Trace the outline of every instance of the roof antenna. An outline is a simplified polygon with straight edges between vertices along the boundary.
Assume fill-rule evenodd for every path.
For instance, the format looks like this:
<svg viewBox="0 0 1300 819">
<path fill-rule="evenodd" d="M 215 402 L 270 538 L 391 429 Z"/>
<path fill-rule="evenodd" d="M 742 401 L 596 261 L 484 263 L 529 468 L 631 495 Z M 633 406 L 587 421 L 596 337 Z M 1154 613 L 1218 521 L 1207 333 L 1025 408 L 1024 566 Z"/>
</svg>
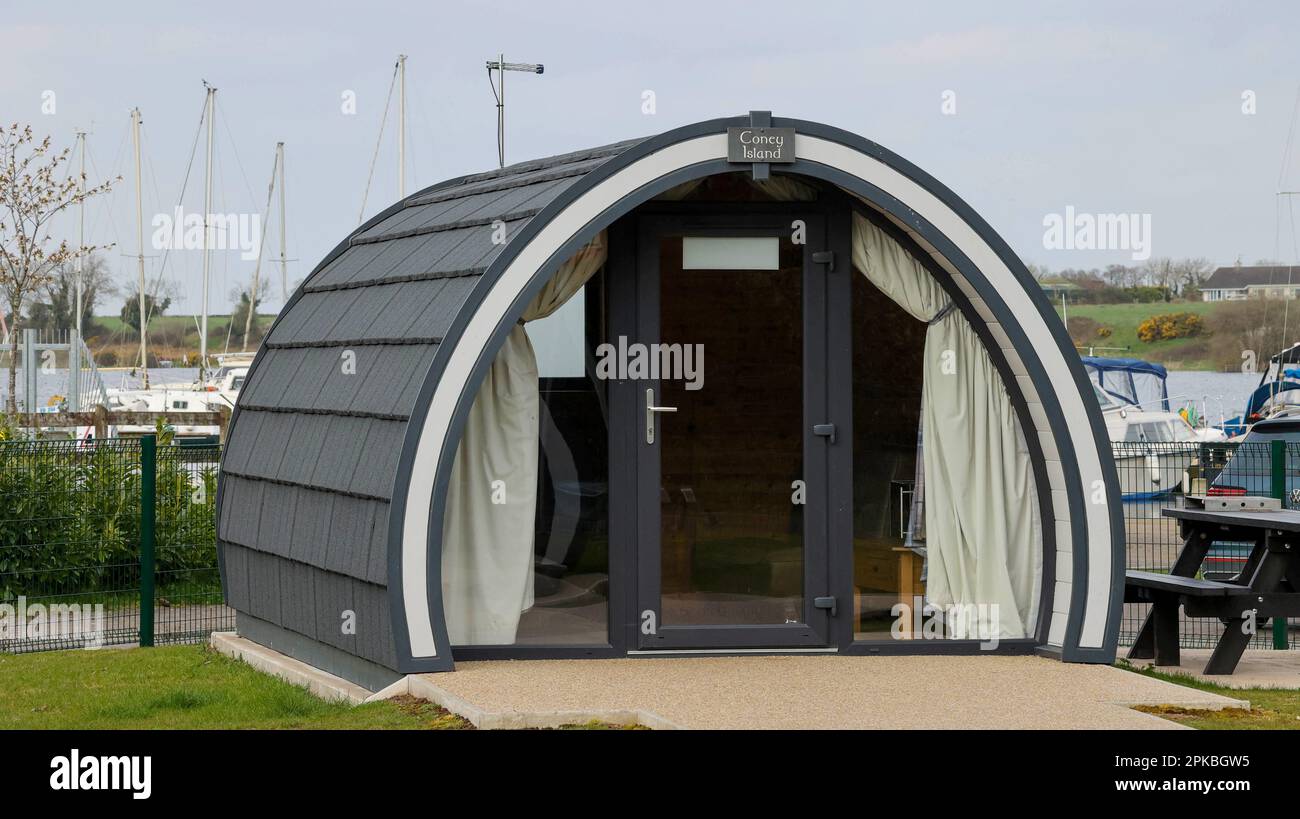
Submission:
<svg viewBox="0 0 1300 819">
<path fill-rule="evenodd" d="M 504 75 L 506 71 L 519 71 L 541 75 L 544 70 L 543 64 L 511 63 L 504 62 L 504 54 L 499 54 L 497 61 L 487 60 L 486 65 L 488 72 L 490 85 L 496 98 L 497 116 L 497 138 L 499 161 L 499 167 L 504 168 L 505 164 L 505 126 L 504 103 Z M 498 71 L 498 84 L 492 85 L 492 71 Z"/>
</svg>

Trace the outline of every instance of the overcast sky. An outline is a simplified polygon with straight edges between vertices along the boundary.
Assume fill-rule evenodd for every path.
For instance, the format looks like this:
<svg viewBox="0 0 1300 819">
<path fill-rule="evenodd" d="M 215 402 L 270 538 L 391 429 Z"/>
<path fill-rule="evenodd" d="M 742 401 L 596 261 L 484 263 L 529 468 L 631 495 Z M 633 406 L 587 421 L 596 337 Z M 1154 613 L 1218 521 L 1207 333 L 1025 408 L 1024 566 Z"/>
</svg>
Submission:
<svg viewBox="0 0 1300 819">
<path fill-rule="evenodd" d="M 134 275 L 135 219 L 128 110 L 143 110 L 146 242 L 154 213 L 171 213 L 178 200 L 204 100 L 203 78 L 219 87 L 214 212 L 261 213 L 276 140 L 287 143 L 289 281 L 298 281 L 356 225 L 397 53 L 408 54 L 408 193 L 448 177 L 495 167 L 494 106 L 483 61 L 504 50 L 508 61 L 545 63 L 545 75 L 508 74 L 508 161 L 518 161 L 663 131 L 686 123 L 756 109 L 838 125 L 882 144 L 929 171 L 978 210 L 1026 261 L 1056 268 L 1132 262 L 1132 251 L 1044 249 L 1045 216 L 1075 212 L 1150 214 L 1152 256 L 1203 256 L 1222 264 L 1268 258 L 1295 261 L 1290 215 L 1277 216 L 1278 188 L 1300 190 L 1300 164 L 1283 159 L 1300 81 L 1300 8 L 1294 3 L 1091 3 L 1051 9 L 1041 2 L 872 4 L 767 2 L 541 3 L 492 2 L 114 3 L 60 1 L 6 6 L 0 27 L 0 114 L 71 147 L 77 128 L 89 130 L 91 175 L 123 175 L 115 194 L 87 207 L 89 243 L 119 242 L 107 255 L 121 279 Z M 395 120 L 391 112 L 365 211 L 368 217 L 397 198 Z M 227 311 L 230 292 L 250 279 L 254 265 L 236 250 L 215 254 L 211 311 Z M 165 274 L 183 296 L 173 313 L 198 311 L 201 252 L 172 252 Z M 202 147 L 182 202 L 187 212 L 202 212 Z M 156 277 L 162 254 L 149 248 L 148 275 Z M 655 114 L 641 112 L 646 90 L 655 92 Z M 268 251 L 277 253 L 278 229 L 272 216 Z M 355 93 L 356 115 L 341 110 L 348 91 Z M 956 104 L 955 116 L 944 112 L 945 91 Z"/>
</svg>

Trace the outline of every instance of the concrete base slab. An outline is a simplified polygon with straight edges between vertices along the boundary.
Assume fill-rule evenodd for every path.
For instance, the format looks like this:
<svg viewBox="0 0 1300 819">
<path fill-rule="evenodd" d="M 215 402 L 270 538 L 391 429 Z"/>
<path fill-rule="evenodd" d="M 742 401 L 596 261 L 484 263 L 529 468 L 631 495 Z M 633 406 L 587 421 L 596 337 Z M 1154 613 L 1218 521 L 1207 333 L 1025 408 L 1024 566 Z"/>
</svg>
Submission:
<svg viewBox="0 0 1300 819">
<path fill-rule="evenodd" d="M 1233 689 L 1264 688 L 1300 689 L 1300 651 L 1272 650 L 1246 650 L 1232 675 L 1206 675 L 1204 670 L 1212 653 L 1210 649 L 1184 649 L 1180 652 L 1181 666 L 1156 666 L 1157 671 L 1172 674 L 1178 674 Z M 1130 660 L 1133 667 L 1144 668 L 1152 666 L 1152 660 Z"/>
<path fill-rule="evenodd" d="M 615 723 L 632 720 L 651 727 L 719 729 L 969 728 L 1178 729 L 1175 723 L 1132 710 L 1133 705 L 1164 705 L 1190 709 L 1249 708 L 1249 702 L 1211 694 L 1107 666 L 1067 664 L 1036 656 L 963 657 L 941 656 L 861 657 L 808 655 L 800 656 L 656 658 L 464 662 L 453 673 L 410 676 L 409 693 L 430 699 L 481 727 L 546 727 L 595 719 Z"/>
<path fill-rule="evenodd" d="M 327 700 L 341 700 L 356 704 L 364 702 L 372 697 L 372 692 L 360 686 L 242 637 L 233 632 L 213 632 L 210 641 L 211 646 L 222 654 L 247 663 L 260 671 L 279 677 L 295 685 L 307 687 L 312 694 Z M 392 696 L 406 691 L 398 691 L 387 695 Z"/>
<path fill-rule="evenodd" d="M 551 728 L 594 721 L 659 729 L 847 729 L 968 728 L 1181 729 L 1175 723 L 1131 709 L 1137 704 L 1199 710 L 1249 707 L 1249 702 L 1209 693 L 1108 666 L 1069 664 L 1038 656 L 932 656 L 856 657 L 829 655 L 702 657 L 465 662 L 452 673 L 410 675 L 376 693 L 232 633 L 216 632 L 210 642 L 215 649 L 326 698 L 362 703 L 404 694 L 429 700 L 483 729 Z"/>
<path fill-rule="evenodd" d="M 567 725 L 580 725 L 595 721 L 612 725 L 642 726 L 658 730 L 674 730 L 683 727 L 650 711 L 634 707 L 615 707 L 591 706 L 576 702 L 558 702 L 521 709 L 517 708 L 496 709 L 482 707 L 441 685 L 451 674 L 432 674 L 412 675 L 408 677 L 408 693 L 414 697 L 427 700 L 465 719 L 479 729 L 530 729 L 557 728 Z"/>
</svg>

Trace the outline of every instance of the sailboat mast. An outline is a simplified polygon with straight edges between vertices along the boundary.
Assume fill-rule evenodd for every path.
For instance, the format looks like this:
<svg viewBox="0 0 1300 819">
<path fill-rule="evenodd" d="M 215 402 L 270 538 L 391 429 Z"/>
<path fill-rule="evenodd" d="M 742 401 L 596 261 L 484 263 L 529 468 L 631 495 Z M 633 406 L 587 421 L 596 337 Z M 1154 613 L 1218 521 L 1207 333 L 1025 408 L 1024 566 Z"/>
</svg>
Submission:
<svg viewBox="0 0 1300 819">
<path fill-rule="evenodd" d="M 85 236 L 84 232 L 85 222 L 85 190 L 86 132 L 78 131 L 76 135 L 80 154 L 80 175 L 78 183 L 79 203 L 79 221 L 78 256 L 76 290 L 76 314 L 75 323 L 78 339 L 82 337 L 83 325 L 84 262 Z"/>
<path fill-rule="evenodd" d="M 263 230 L 259 231 L 261 237 L 253 277 L 252 285 L 248 295 L 249 305 L 246 314 L 242 351 L 247 352 L 251 330 L 257 302 L 257 296 L 260 291 L 260 272 L 266 240 L 266 234 L 263 225 Z M 266 205 L 264 209 L 264 222 L 269 215 L 279 165 L 282 156 L 283 142 L 278 142 L 276 148 L 272 171 L 268 188 L 268 196 Z"/>
<path fill-rule="evenodd" d="M 204 82 L 207 93 L 207 147 L 205 181 L 205 204 L 204 215 L 202 284 L 199 375 L 201 380 L 206 373 L 208 354 L 208 323 L 211 240 L 210 236 L 212 208 L 212 171 L 214 140 L 215 100 L 216 88 L 209 86 Z"/>
<path fill-rule="evenodd" d="M 280 259 L 282 290 L 282 297 L 287 301 L 287 269 L 286 246 L 286 204 L 284 158 L 284 143 L 280 141 L 277 145 L 277 156 L 279 171 L 279 192 L 280 214 L 279 223 Z"/>
<path fill-rule="evenodd" d="M 140 362 L 143 388 L 149 389 L 147 347 L 147 328 L 148 312 L 146 308 L 146 287 L 144 257 L 144 236 L 142 196 L 141 145 L 140 127 L 142 120 L 138 106 L 131 111 L 133 141 L 136 196 L 138 247 L 137 261 L 138 265 L 138 282 L 140 338 Z"/>
<path fill-rule="evenodd" d="M 405 81 L 406 75 L 405 69 L 406 55 L 402 54 L 398 56 L 399 84 L 398 153 L 398 182 L 399 198 L 405 198 L 405 183 L 404 166 L 405 162 L 406 106 Z"/>
</svg>

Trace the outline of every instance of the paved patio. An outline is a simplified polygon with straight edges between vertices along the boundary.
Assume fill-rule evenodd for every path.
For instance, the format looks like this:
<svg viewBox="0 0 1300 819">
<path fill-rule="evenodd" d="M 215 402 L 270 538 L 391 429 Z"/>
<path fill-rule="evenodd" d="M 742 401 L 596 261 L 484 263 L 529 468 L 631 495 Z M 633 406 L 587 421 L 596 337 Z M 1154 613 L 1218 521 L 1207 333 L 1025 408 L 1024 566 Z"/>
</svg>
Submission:
<svg viewBox="0 0 1300 819">
<path fill-rule="evenodd" d="M 1243 655 L 1234 673 L 1230 675 L 1207 675 L 1203 672 L 1211 654 L 1211 649 L 1181 649 L 1180 654 L 1181 666 L 1159 666 L 1158 671 L 1169 674 L 1180 674 L 1233 689 L 1257 688 L 1275 688 L 1300 689 L 1300 651 L 1287 651 L 1248 649 Z M 1147 667 L 1151 665 L 1150 659 L 1129 661 L 1136 667 Z"/>
<path fill-rule="evenodd" d="M 596 719 L 615 722 L 638 722 L 657 728 L 742 729 L 1070 728 L 1081 729 L 1175 729 L 1180 725 L 1130 709 L 1131 705 L 1167 705 L 1196 709 L 1248 707 L 1248 703 L 1149 678 L 1110 666 L 1067 664 L 1040 657 L 978 656 L 853 657 L 824 655 L 464 662 L 452 673 L 408 677 L 409 693 L 438 702 L 482 727 L 543 727 Z"/>
</svg>

